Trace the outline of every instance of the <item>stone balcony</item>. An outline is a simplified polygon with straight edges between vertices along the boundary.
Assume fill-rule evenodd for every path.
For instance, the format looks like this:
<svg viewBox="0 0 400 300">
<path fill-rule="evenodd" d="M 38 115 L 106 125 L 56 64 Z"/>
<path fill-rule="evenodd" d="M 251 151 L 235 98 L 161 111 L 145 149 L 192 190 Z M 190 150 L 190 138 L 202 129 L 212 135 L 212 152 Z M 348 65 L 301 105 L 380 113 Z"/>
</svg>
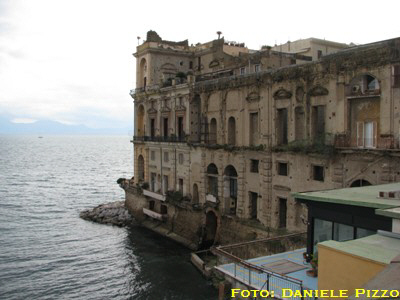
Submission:
<svg viewBox="0 0 400 300">
<path fill-rule="evenodd" d="M 148 216 L 154 219 L 161 221 L 165 221 L 167 219 L 167 215 L 165 214 L 161 214 L 157 212 L 153 211 L 149 209 L 143 208 L 143 213 Z"/>
<path fill-rule="evenodd" d="M 151 197 L 151 198 L 165 202 L 166 200 L 166 195 L 158 194 L 160 193 L 153 192 L 149 190 L 143 189 L 143 195 L 146 196 Z"/>
</svg>

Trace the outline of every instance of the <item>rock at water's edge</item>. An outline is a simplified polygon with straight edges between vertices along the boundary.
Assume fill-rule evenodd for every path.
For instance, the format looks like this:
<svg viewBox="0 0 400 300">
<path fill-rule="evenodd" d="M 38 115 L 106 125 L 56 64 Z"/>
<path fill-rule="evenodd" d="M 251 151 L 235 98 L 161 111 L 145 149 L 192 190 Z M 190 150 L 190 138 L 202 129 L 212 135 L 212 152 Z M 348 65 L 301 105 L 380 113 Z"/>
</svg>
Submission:
<svg viewBox="0 0 400 300">
<path fill-rule="evenodd" d="M 132 224 L 133 219 L 127 209 L 125 208 L 124 201 L 118 201 L 114 202 L 100 205 L 92 209 L 83 210 L 80 214 L 80 218 L 103 224 L 110 224 L 115 225 L 120 227 Z"/>
</svg>

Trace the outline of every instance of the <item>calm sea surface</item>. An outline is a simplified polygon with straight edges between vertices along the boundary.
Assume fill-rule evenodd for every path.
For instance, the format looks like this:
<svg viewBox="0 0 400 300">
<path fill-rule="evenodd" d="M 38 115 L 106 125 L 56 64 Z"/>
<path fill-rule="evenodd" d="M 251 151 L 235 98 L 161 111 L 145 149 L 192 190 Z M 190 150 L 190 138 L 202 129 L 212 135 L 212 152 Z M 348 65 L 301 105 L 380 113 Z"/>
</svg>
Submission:
<svg viewBox="0 0 400 300">
<path fill-rule="evenodd" d="M 45 136 L 41 140 L 36 136 L 0 136 L 0 299 L 216 299 L 216 291 L 201 276 L 190 263 L 188 250 L 147 230 L 134 226 L 128 229 L 96 224 L 79 219 L 80 210 L 108 202 L 124 199 L 124 193 L 116 183 L 116 178 L 132 176 L 132 146 L 129 142 L 129 137 L 61 136 Z"/>
</svg>

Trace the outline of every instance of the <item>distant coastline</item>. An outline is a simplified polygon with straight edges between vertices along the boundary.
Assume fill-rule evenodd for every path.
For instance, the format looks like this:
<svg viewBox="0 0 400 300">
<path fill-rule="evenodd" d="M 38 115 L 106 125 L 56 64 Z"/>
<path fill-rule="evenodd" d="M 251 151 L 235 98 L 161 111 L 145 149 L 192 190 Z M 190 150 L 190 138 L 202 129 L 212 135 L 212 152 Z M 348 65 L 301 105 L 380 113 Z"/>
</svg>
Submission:
<svg viewBox="0 0 400 300">
<path fill-rule="evenodd" d="M 63 124 L 59 122 L 47 120 L 40 120 L 36 122 L 32 123 L 14 123 L 4 117 L 0 117 L 0 134 L 25 135 L 36 135 L 40 136 L 49 135 L 126 135 L 132 136 L 132 128 L 128 127 L 110 128 L 91 128 L 84 125 L 69 125 Z"/>
</svg>

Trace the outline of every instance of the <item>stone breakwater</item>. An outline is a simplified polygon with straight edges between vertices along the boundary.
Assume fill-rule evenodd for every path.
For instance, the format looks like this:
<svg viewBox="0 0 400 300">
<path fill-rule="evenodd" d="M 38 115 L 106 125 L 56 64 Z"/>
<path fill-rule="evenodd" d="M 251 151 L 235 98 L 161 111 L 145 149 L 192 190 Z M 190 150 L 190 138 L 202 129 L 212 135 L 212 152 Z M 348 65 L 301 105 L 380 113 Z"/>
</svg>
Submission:
<svg viewBox="0 0 400 300">
<path fill-rule="evenodd" d="M 89 220 L 95 222 L 103 224 L 110 224 L 122 227 L 128 225 L 132 224 L 133 218 L 125 207 L 124 201 L 117 201 L 115 202 L 100 205 L 92 209 L 85 210 L 80 213 L 80 217 L 85 220 Z"/>
</svg>

